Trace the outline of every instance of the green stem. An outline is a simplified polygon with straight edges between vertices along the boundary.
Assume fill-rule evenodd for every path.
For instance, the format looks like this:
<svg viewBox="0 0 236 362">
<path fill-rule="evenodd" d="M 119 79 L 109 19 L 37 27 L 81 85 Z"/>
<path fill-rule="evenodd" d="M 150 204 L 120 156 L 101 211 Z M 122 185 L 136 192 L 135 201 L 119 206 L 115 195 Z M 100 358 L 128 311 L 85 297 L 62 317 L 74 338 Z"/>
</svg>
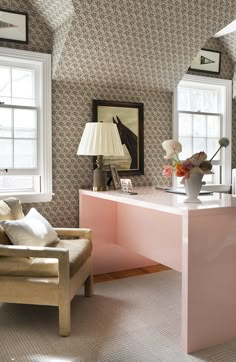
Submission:
<svg viewBox="0 0 236 362">
<path fill-rule="evenodd" d="M 210 163 L 212 160 L 220 150 L 223 146 L 220 146 L 219 148 L 212 157 L 209 161 Z"/>
<path fill-rule="evenodd" d="M 177 153 L 175 152 L 176 157 L 178 162 L 180 162 L 179 158 Z"/>
</svg>

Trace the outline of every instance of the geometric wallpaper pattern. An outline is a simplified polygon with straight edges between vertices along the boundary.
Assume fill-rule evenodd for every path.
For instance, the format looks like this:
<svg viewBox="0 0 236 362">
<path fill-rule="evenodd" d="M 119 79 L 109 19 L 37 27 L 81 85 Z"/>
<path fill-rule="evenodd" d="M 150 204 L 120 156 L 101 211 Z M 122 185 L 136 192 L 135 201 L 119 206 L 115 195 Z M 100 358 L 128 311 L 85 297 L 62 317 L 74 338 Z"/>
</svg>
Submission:
<svg viewBox="0 0 236 362">
<path fill-rule="evenodd" d="M 71 0 L 28 0 L 31 5 L 37 12 L 40 15 L 45 19 L 46 19 L 48 26 L 51 31 L 54 31 L 62 24 L 72 15 L 73 15 L 74 11 L 73 1 Z"/>
<path fill-rule="evenodd" d="M 0 42 L 0 46 L 19 48 L 28 50 L 52 53 L 52 91 L 53 141 L 53 202 L 34 204 L 54 226 L 77 226 L 79 213 L 78 188 L 92 186 L 92 158 L 82 156 L 78 157 L 76 153 L 85 123 L 92 119 L 91 109 L 92 99 L 101 99 L 144 103 L 144 175 L 131 177 L 135 185 L 165 185 L 165 181 L 161 175 L 164 154 L 160 144 L 172 135 L 172 93 L 178 82 L 187 71 L 193 57 L 212 35 L 236 18 L 235 0 L 111 0 L 32 0 L 28 1 L 18 0 L 1 0 L 1 8 L 14 10 L 27 11 L 29 15 L 29 45 L 23 45 L 15 43 Z M 233 79 L 234 63 L 226 51 L 225 45 L 218 39 L 211 39 L 208 46 L 214 49 L 222 49 L 222 70 L 219 77 Z M 25 204 L 23 209 L 28 210 L 33 204 Z"/>
<path fill-rule="evenodd" d="M 220 38 L 220 39 L 224 46 L 227 50 L 229 55 L 235 64 L 236 62 L 236 32 L 234 32 L 229 34 L 228 34 Z"/>
<path fill-rule="evenodd" d="M 167 91 L 172 92 L 176 85 L 188 68 L 193 58 L 201 47 L 217 30 L 225 25 L 225 18 L 232 20 L 236 17 L 235 1 L 208 1 L 141 0 L 135 1 L 117 0 L 90 1 L 86 0 L 72 1 L 76 16 L 73 15 L 73 19 L 60 61 L 56 79 L 78 81 L 82 84 L 93 85 L 97 83 L 98 87 L 111 87 L 135 89 Z M 216 7 L 220 3 L 220 12 Z M 224 2 L 227 6 L 223 7 Z"/>
</svg>

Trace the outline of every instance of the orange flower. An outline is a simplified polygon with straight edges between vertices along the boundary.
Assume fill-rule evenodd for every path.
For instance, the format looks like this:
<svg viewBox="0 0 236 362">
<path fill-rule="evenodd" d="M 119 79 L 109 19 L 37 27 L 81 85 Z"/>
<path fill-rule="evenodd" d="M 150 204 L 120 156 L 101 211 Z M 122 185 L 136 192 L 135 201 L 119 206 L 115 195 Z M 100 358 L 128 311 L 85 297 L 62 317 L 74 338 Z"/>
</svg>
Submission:
<svg viewBox="0 0 236 362">
<path fill-rule="evenodd" d="M 185 176 L 185 175 L 189 173 L 189 169 L 184 166 L 186 165 L 181 164 L 183 163 L 177 162 L 175 166 L 175 175 L 179 177 Z"/>
</svg>

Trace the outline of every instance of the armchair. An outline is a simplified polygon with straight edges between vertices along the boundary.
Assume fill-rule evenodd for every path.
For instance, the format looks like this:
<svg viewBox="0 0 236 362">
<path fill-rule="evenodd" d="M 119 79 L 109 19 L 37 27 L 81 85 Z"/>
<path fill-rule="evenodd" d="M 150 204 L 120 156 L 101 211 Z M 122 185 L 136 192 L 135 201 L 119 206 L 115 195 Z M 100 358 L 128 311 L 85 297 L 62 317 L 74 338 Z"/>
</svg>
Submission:
<svg viewBox="0 0 236 362">
<path fill-rule="evenodd" d="M 85 296 L 91 296 L 93 287 L 92 262 L 91 253 L 92 249 L 90 229 L 68 228 L 56 228 L 54 229 L 61 238 L 50 246 L 35 246 L 13 245 L 0 225 L 0 302 L 46 305 L 58 306 L 59 310 L 59 334 L 62 336 L 69 336 L 71 327 L 70 308 L 71 301 L 80 287 L 84 285 L 85 291 Z M 0 221 L 7 220 L 18 220 L 24 217 L 21 206 L 20 201 L 14 198 L 10 198 L 5 200 L 0 201 Z M 63 238 L 67 236 L 75 238 L 68 240 Z"/>
</svg>

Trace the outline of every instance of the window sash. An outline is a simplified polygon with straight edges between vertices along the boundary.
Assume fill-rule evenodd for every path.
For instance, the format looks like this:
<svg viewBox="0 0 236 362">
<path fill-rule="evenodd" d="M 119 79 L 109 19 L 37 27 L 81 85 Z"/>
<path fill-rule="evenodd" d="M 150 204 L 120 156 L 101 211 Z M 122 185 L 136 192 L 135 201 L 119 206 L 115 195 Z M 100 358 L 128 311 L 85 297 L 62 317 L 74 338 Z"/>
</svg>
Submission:
<svg viewBox="0 0 236 362">
<path fill-rule="evenodd" d="M 1 135 L 1 130 L 0 133 L 0 141 L 9 140 L 7 141 L 12 141 L 12 145 L 9 147 L 12 149 L 11 156 L 12 160 L 11 162 L 12 166 L 8 165 L 1 165 L 0 168 L 7 168 L 10 174 L 14 169 L 14 173 L 27 174 L 38 174 L 39 176 L 40 170 L 40 165 L 38 155 L 40 151 L 39 148 L 39 135 L 38 116 L 37 118 L 38 110 L 36 107 L 25 107 L 23 106 L 19 107 L 3 105 L 0 105 L 0 112 L 2 108 L 11 110 L 11 120 L 10 135 L 5 137 Z M 16 121 L 15 114 L 14 110 L 30 110 L 35 111 L 36 131 L 35 137 L 16 137 L 15 134 L 16 127 L 15 126 Z M 15 165 L 15 156 L 17 155 L 15 152 L 15 146 L 17 143 L 17 141 L 35 141 L 35 153 L 32 157 L 31 162 L 35 164 L 31 167 L 25 168 L 27 167 L 20 167 Z M 34 160 L 35 157 L 35 162 Z"/>
<path fill-rule="evenodd" d="M 180 155 L 182 161 L 189 157 L 193 154 L 200 151 L 198 146 L 197 150 L 194 146 L 194 143 L 201 139 L 205 141 L 205 145 L 202 150 L 207 153 L 208 157 L 214 154 L 215 148 L 210 150 L 209 148 L 211 148 L 210 141 L 216 143 L 216 150 L 218 147 L 218 141 L 222 136 L 222 114 L 218 113 L 199 112 L 185 111 L 178 111 L 178 138 L 183 145 L 183 149 L 186 142 L 183 142 L 184 138 L 186 140 L 191 149 L 188 154 L 184 155 L 182 159 L 181 154 Z M 182 134 L 182 131 L 180 131 L 180 115 L 190 115 L 190 127 L 189 134 Z M 203 134 L 194 135 L 194 125 L 196 121 L 193 116 L 204 116 L 203 120 L 205 121 L 203 126 L 204 130 Z M 209 121 L 208 117 L 218 117 L 218 133 L 209 134 Z M 222 165 L 222 159 L 221 152 L 217 154 L 217 159 L 212 160 L 212 164 L 218 165 Z"/>
<path fill-rule="evenodd" d="M 12 196 L 17 197 L 23 202 L 44 202 L 51 201 L 52 197 L 52 161 L 51 138 L 51 55 L 43 53 L 33 52 L 26 50 L 13 49 L 1 47 L 0 50 L 0 65 L 22 69 L 30 69 L 35 70 L 34 75 L 35 79 L 35 103 L 21 105 L 7 104 L 2 104 L 1 107 L 16 107 L 20 109 L 37 109 L 38 141 L 39 139 L 37 150 L 39 161 L 37 170 L 27 169 L 13 169 L 9 170 L 8 177 L 28 176 L 32 176 L 32 180 L 33 188 L 29 187 L 26 191 L 22 188 L 19 190 L 13 187 L 8 190 L 0 190 L 0 199 Z M 7 177 L 7 175 L 2 173 L 0 169 L 0 177 Z"/>
<path fill-rule="evenodd" d="M 198 89 L 199 88 L 203 87 L 203 89 L 213 89 L 214 86 L 217 91 L 217 95 L 221 97 L 219 105 L 218 112 L 218 116 L 222 114 L 221 131 L 221 136 L 229 138 L 230 142 L 230 146 L 226 148 L 222 154 L 222 158 L 221 165 L 219 165 L 221 172 L 220 180 L 222 189 L 225 191 L 230 189 L 231 181 L 231 160 L 232 118 L 232 81 L 223 79 L 210 77 L 198 76 L 187 74 L 183 78 L 175 90 L 173 100 L 173 139 L 179 139 L 178 130 L 178 91 L 178 87 L 182 85 L 186 87 L 187 85 L 192 88 L 195 83 Z M 202 114 L 206 113 L 213 116 L 217 115 L 217 113 L 213 112 L 193 112 L 197 114 Z M 177 185 L 178 181 L 179 181 L 177 177 L 173 177 L 173 185 Z M 179 110 L 180 111 L 188 112 L 193 113 L 191 111 Z M 211 163 L 217 164 L 216 159 Z M 205 190 L 208 185 L 203 187 Z M 209 186 L 213 186 L 214 190 L 214 184 Z"/>
<path fill-rule="evenodd" d="M 9 76 L 8 83 L 6 79 L 5 87 L 6 85 L 9 92 L 5 93 L 4 90 L 4 86 L 0 95 L 0 101 L 7 105 L 13 105 L 15 106 L 22 105 L 36 106 L 36 98 L 37 94 L 36 89 L 36 74 L 38 70 L 38 66 L 34 64 L 30 64 L 26 65 L 25 63 L 21 64 L 22 63 L 12 63 L 10 59 L 7 64 L 6 61 L 0 60 L 0 70 L 4 70 L 9 71 Z M 28 95 L 24 93 L 26 85 L 24 81 L 19 84 L 20 72 L 30 73 L 31 77 L 27 85 L 28 92 L 30 89 L 31 96 L 25 96 Z M 18 73 L 18 80 L 14 77 L 14 73 Z M 20 97 L 19 94 L 19 87 L 20 89 Z"/>
</svg>

